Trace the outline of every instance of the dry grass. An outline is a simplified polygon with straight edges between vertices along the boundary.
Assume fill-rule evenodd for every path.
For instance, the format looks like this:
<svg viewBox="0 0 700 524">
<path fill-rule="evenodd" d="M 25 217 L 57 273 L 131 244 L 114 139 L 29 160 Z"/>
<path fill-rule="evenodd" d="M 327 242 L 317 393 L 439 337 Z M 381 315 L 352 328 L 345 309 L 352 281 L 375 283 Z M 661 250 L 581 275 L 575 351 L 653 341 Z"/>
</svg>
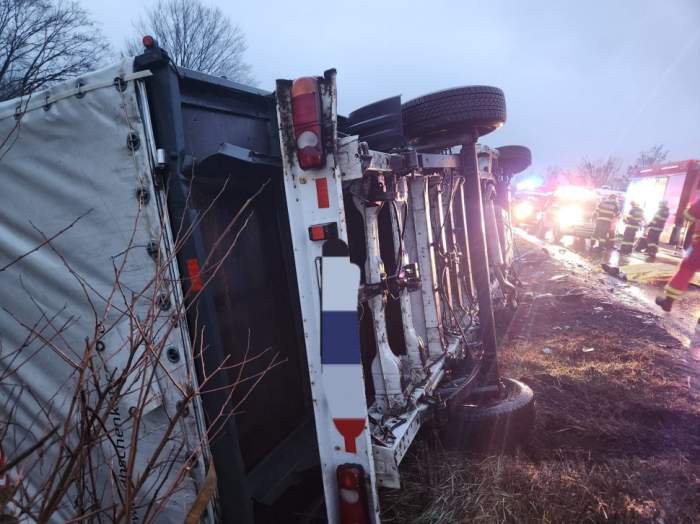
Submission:
<svg viewBox="0 0 700 524">
<path fill-rule="evenodd" d="M 687 367 L 680 344 L 654 323 L 651 316 L 618 304 L 590 275 L 567 274 L 566 278 L 550 280 L 553 275 L 563 273 L 556 260 L 544 260 L 523 269 L 526 292 L 530 293 L 518 311 L 504 345 L 501 361 L 504 375 L 520 377 L 536 391 L 537 419 L 532 439 L 515 456 L 487 457 L 445 452 L 426 434 L 402 467 L 403 490 L 383 492 L 384 519 L 388 522 L 442 523 L 469 522 L 700 522 L 700 384 L 697 373 Z M 559 298 L 574 288 L 582 292 L 578 298 Z"/>
<path fill-rule="evenodd" d="M 681 453 L 672 453 L 648 459 L 633 457 L 613 458 L 600 462 L 563 450 L 555 450 L 548 459 L 535 462 L 524 453 L 511 457 L 468 458 L 462 455 L 441 453 L 429 464 L 427 457 L 414 457 L 405 473 L 407 477 L 402 492 L 385 493 L 385 521 L 390 522 L 440 523 L 465 522 L 620 522 L 696 522 L 699 508 L 697 499 L 700 480 Z"/>
</svg>

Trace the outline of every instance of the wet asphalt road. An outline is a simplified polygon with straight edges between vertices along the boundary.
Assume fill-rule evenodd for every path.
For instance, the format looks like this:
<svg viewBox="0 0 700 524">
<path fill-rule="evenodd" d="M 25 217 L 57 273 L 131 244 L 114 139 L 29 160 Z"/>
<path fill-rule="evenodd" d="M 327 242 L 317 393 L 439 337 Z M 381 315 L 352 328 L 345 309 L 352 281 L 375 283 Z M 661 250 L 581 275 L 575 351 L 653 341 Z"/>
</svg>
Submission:
<svg viewBox="0 0 700 524">
<path fill-rule="evenodd" d="M 516 234 L 525 240 L 547 250 L 550 255 L 560 261 L 570 270 L 577 273 L 590 274 L 601 286 L 605 286 L 618 299 L 625 304 L 653 314 L 667 331 L 687 346 L 700 314 L 700 288 L 691 287 L 681 300 L 675 303 L 672 313 L 663 312 L 654 302 L 656 296 L 663 293 L 662 287 L 623 281 L 604 272 L 600 264 L 605 262 L 615 267 L 623 265 L 645 262 L 644 255 L 636 253 L 628 257 L 620 257 L 616 250 L 602 255 L 575 250 L 572 244 L 565 239 L 563 245 L 548 243 L 519 230 L 515 230 Z M 681 253 L 664 250 L 657 258 L 657 262 L 666 262 L 675 266 L 680 260 Z"/>
</svg>

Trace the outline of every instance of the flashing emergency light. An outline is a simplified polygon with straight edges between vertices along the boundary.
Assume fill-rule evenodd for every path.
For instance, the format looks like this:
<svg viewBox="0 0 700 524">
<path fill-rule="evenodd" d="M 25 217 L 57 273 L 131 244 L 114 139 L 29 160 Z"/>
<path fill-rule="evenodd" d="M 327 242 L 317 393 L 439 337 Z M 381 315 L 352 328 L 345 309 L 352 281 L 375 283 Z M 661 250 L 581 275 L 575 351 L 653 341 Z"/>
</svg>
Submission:
<svg viewBox="0 0 700 524">
<path fill-rule="evenodd" d="M 531 216 L 534 212 L 534 207 L 532 203 L 528 201 L 524 201 L 516 205 L 513 211 L 514 215 L 517 220 L 523 220 Z"/>
<path fill-rule="evenodd" d="M 544 184 L 544 178 L 537 176 L 531 176 L 521 181 L 516 184 L 516 189 L 520 191 L 525 191 L 532 190 L 536 189 L 540 187 Z"/>
<path fill-rule="evenodd" d="M 555 198 L 563 200 L 590 200 L 599 198 L 596 192 L 593 188 L 579 186 L 560 186 L 554 193 Z"/>
</svg>

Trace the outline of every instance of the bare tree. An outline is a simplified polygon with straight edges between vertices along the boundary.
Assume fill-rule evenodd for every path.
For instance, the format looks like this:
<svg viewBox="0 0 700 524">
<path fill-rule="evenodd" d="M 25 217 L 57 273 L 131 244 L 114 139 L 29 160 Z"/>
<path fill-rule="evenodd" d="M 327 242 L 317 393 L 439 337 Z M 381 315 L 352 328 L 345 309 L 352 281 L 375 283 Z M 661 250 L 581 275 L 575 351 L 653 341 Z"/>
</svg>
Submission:
<svg viewBox="0 0 700 524">
<path fill-rule="evenodd" d="M 610 185 L 615 189 L 625 190 L 628 186 L 631 175 L 637 171 L 661 163 L 667 159 L 668 152 L 662 144 L 658 144 L 640 152 L 635 162 L 628 166 L 625 173 L 620 173 L 610 181 Z"/>
<path fill-rule="evenodd" d="M 236 25 L 217 7 L 206 6 L 199 0 L 159 0 L 157 4 L 146 12 L 146 17 L 139 20 L 135 25 L 138 36 L 127 44 L 127 52 L 132 55 L 141 52 L 141 37 L 147 34 L 152 35 L 169 54 L 176 65 L 244 83 L 255 83 L 251 74 L 251 66 L 243 59 L 247 48 L 246 38 L 241 29 Z"/>
<path fill-rule="evenodd" d="M 620 170 L 622 164 L 621 159 L 611 156 L 606 159 L 593 161 L 585 157 L 578 166 L 578 172 L 583 182 L 587 185 L 598 187 L 614 182 Z"/>
<path fill-rule="evenodd" d="M 77 2 L 57 0 L 0 0 L 0 100 L 14 98 L 93 69 L 102 57 L 107 46 L 87 13 Z"/>
<path fill-rule="evenodd" d="M 640 152 L 635 162 L 627 168 L 628 173 L 641 169 L 647 168 L 665 161 L 669 152 L 663 145 L 658 144 Z"/>
<path fill-rule="evenodd" d="M 569 184 L 575 182 L 573 175 L 569 171 L 558 166 L 554 165 L 555 166 L 547 166 L 546 173 L 544 179 L 544 187 L 551 189 L 555 188 L 561 184 Z"/>
</svg>

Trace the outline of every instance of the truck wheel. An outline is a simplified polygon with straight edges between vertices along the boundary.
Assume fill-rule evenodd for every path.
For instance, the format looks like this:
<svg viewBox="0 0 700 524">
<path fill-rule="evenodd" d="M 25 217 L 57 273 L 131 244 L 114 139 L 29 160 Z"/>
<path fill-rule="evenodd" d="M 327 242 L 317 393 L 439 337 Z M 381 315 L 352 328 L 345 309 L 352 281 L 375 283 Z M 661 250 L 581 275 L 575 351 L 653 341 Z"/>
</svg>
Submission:
<svg viewBox="0 0 700 524">
<path fill-rule="evenodd" d="M 408 101 L 402 105 L 404 133 L 411 144 L 419 146 L 427 144 L 435 148 L 447 147 L 464 142 L 466 137 L 474 131 L 480 136 L 487 134 L 502 126 L 506 119 L 505 95 L 501 89 L 488 86 L 466 86 L 437 92 Z"/>
<path fill-rule="evenodd" d="M 444 428 L 443 437 L 445 445 L 450 448 L 475 450 L 500 453 L 510 451 L 528 438 L 534 421 L 534 393 L 530 387 L 516 379 L 501 378 L 502 391 L 499 398 L 472 405 L 468 399 L 453 407 L 450 412 L 448 425 Z"/>
<path fill-rule="evenodd" d="M 513 175 L 521 172 L 531 165 L 532 157 L 531 152 L 527 147 L 515 145 L 497 147 L 498 155 L 498 163 L 506 175 Z"/>
</svg>

